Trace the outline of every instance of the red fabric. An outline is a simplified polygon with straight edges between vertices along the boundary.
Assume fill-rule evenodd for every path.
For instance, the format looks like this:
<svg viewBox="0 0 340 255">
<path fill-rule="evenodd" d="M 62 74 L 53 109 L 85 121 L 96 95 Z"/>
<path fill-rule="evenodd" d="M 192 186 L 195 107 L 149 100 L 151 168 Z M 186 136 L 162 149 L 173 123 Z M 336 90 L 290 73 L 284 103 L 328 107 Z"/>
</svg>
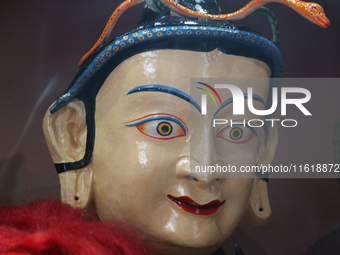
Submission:
<svg viewBox="0 0 340 255">
<path fill-rule="evenodd" d="M 38 200 L 26 206 L 8 206 L 0 208 L 0 255 L 40 255 L 44 254 L 55 255 L 86 255 L 90 254 L 101 255 L 132 255 L 136 254 L 140 255 L 149 254 L 146 249 L 139 245 L 141 240 L 135 233 L 119 227 L 103 223 L 98 220 L 81 209 L 74 209 L 67 205 L 55 200 Z"/>
</svg>

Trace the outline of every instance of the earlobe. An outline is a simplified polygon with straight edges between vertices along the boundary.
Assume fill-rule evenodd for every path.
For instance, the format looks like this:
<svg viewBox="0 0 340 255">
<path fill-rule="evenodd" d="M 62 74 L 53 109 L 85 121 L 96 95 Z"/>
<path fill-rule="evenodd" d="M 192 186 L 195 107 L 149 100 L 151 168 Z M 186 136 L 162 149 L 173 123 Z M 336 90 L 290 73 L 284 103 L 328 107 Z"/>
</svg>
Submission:
<svg viewBox="0 0 340 255">
<path fill-rule="evenodd" d="M 271 214 L 271 209 L 268 196 L 267 183 L 264 179 L 256 178 L 254 180 L 252 191 L 247 209 L 245 215 L 249 222 L 256 226 L 261 226 L 266 225 L 269 221 Z M 274 127 L 270 127 L 267 142 L 266 144 L 261 144 L 258 153 L 257 165 L 261 168 L 261 165 L 266 165 L 271 164 L 274 157 L 278 141 L 278 137 L 277 126 L 275 125 Z"/>
<path fill-rule="evenodd" d="M 248 206 L 245 215 L 249 222 L 253 224 L 255 226 L 261 226 L 266 225 L 269 221 L 271 214 L 271 209 L 268 196 L 267 187 L 267 182 L 259 178 L 255 178 Z"/>
<path fill-rule="evenodd" d="M 44 118 L 43 125 L 43 129 L 46 141 L 53 160 L 55 164 L 64 163 L 75 162 L 80 160 L 84 157 L 86 149 L 86 139 L 87 131 L 85 106 L 83 102 L 76 99 L 74 100 L 52 115 L 48 110 Z M 92 178 L 93 174 L 91 166 L 87 166 L 81 169 L 68 171 L 59 174 L 61 189 L 61 196 L 62 202 L 67 203 L 76 208 L 86 208 L 91 201 L 92 193 Z"/>
<path fill-rule="evenodd" d="M 59 174 L 59 177 L 61 189 L 61 198 L 62 202 L 70 205 L 75 208 L 79 208 L 86 209 L 91 202 L 92 195 L 93 189 L 93 172 L 91 166 L 88 166 L 84 168 L 77 170 L 73 170 L 65 172 Z"/>
</svg>

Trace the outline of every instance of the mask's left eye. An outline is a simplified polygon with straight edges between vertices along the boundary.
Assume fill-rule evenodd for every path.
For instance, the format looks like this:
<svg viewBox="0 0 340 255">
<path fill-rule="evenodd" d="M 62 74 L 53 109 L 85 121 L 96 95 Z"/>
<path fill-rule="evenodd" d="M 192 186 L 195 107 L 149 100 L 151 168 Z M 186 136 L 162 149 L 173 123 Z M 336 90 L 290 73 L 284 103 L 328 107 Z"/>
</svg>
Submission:
<svg viewBox="0 0 340 255">
<path fill-rule="evenodd" d="M 177 137 L 186 136 L 187 132 L 187 128 L 185 126 L 181 121 L 174 117 L 170 116 L 154 116 L 149 118 L 138 121 L 134 123 L 126 124 L 126 126 L 135 126 L 142 133 L 152 138 L 164 140 L 172 139 Z"/>
<path fill-rule="evenodd" d="M 256 130 L 254 127 L 250 127 L 249 125 L 242 126 L 241 124 L 234 124 L 234 126 L 228 125 L 225 126 L 220 129 L 217 133 L 216 137 L 221 138 L 229 142 L 234 143 L 241 144 L 245 143 L 249 141 L 253 138 L 254 135 L 258 135 Z"/>
</svg>

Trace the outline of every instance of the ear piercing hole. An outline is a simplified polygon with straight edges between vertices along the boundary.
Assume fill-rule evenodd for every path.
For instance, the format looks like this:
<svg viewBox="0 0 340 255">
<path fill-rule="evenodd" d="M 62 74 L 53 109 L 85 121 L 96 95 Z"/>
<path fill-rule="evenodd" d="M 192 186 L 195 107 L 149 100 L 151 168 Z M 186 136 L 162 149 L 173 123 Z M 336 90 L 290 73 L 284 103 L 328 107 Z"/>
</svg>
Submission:
<svg viewBox="0 0 340 255">
<path fill-rule="evenodd" d="M 74 198 L 77 202 L 79 200 L 79 196 L 77 195 L 75 195 Z"/>
<path fill-rule="evenodd" d="M 264 211 L 263 208 L 259 208 L 259 211 L 262 212 Z"/>
</svg>

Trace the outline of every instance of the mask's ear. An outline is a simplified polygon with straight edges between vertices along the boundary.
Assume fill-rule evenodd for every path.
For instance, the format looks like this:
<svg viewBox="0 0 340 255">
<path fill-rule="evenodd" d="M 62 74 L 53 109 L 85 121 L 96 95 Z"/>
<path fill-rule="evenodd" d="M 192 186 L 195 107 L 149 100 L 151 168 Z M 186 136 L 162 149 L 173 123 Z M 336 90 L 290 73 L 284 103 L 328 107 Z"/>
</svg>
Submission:
<svg viewBox="0 0 340 255">
<path fill-rule="evenodd" d="M 266 225 L 269 221 L 271 214 L 271 209 L 268 196 L 267 186 L 267 182 L 259 178 L 255 178 L 254 181 L 252 191 L 249 202 L 247 210 L 245 215 L 249 222 L 256 226 L 261 226 Z M 278 141 L 278 137 L 277 126 L 269 127 L 269 133 L 267 142 L 266 146 L 265 144 L 260 145 L 258 152 L 258 158 L 257 162 L 258 166 L 270 164 L 274 157 Z"/>
<path fill-rule="evenodd" d="M 254 181 L 253 187 L 248 206 L 246 212 L 245 217 L 246 215 L 247 220 L 255 226 L 261 226 L 266 225 L 269 221 L 271 214 L 271 209 L 268 196 L 267 187 L 267 182 L 259 178 L 255 178 Z"/>
<path fill-rule="evenodd" d="M 46 141 L 54 163 L 65 163 L 79 161 L 84 157 L 86 149 L 86 139 L 87 131 L 85 106 L 83 102 L 75 99 L 71 102 L 52 115 L 49 110 L 46 112 L 43 123 L 43 129 Z M 74 207 L 86 208 L 91 201 L 92 191 L 92 171 L 91 166 L 87 166 L 79 170 L 73 170 L 65 172 L 59 174 L 61 189 L 61 197 L 63 202 L 69 204 Z"/>
</svg>

